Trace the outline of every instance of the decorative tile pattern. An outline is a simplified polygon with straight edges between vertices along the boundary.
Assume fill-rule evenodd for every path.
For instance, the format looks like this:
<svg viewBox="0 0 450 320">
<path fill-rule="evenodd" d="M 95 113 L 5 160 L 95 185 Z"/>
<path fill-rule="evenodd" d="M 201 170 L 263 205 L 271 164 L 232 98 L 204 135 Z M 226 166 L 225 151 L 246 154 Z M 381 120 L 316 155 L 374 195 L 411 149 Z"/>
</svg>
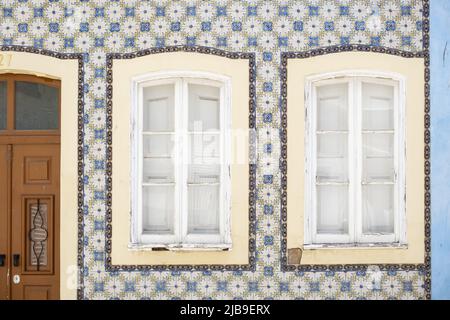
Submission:
<svg viewBox="0 0 450 320">
<path fill-rule="evenodd" d="M 280 109 L 280 75 L 281 53 L 313 50 L 322 47 L 350 44 L 392 48 L 413 53 L 428 49 L 427 29 L 428 0 L 340 0 L 283 0 L 277 1 L 255 0 L 238 1 L 224 0 L 205 1 L 195 0 L 166 1 L 160 0 L 148 1 L 128 0 L 124 1 L 82 0 L 2 0 L 0 8 L 0 44 L 3 50 L 11 46 L 30 47 L 61 53 L 81 53 L 84 62 L 82 96 L 84 107 L 80 109 L 81 115 L 80 134 L 84 139 L 81 149 L 83 160 L 81 183 L 84 196 L 81 200 L 80 245 L 81 284 L 78 297 L 82 299 L 264 299 L 420 299 L 429 298 L 429 279 L 427 270 L 365 270 L 282 271 L 282 243 L 280 218 L 282 181 L 280 168 L 281 142 L 279 131 L 282 125 Z M 107 157 L 107 109 L 106 54 L 111 53 L 123 53 L 178 45 L 213 47 L 224 51 L 254 53 L 256 58 L 256 127 L 257 131 L 256 214 L 256 271 L 106 271 L 105 266 L 106 203 L 108 191 L 106 187 Z"/>
</svg>

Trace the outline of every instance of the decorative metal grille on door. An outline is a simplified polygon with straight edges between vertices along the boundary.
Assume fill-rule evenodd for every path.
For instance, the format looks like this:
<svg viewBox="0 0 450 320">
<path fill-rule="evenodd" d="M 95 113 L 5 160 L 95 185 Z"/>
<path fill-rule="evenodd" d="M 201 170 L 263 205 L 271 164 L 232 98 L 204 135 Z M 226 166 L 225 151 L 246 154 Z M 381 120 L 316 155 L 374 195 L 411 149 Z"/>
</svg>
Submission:
<svg viewBox="0 0 450 320">
<path fill-rule="evenodd" d="M 52 199 L 46 198 L 28 198 L 26 201 L 26 212 L 27 220 L 25 237 L 27 245 L 26 271 L 37 272 L 46 272 L 51 271 L 52 267 L 51 259 L 52 257 L 52 234 L 51 230 L 52 226 Z"/>
<path fill-rule="evenodd" d="M 38 199 L 36 204 L 32 204 L 30 207 L 30 211 L 31 215 L 30 219 L 31 223 L 31 228 L 28 233 L 30 244 L 30 251 L 31 265 L 36 266 L 38 272 L 41 266 L 47 266 L 47 251 L 48 229 L 47 216 L 48 212 L 48 208 L 46 204 L 41 204 L 40 200 Z"/>
</svg>

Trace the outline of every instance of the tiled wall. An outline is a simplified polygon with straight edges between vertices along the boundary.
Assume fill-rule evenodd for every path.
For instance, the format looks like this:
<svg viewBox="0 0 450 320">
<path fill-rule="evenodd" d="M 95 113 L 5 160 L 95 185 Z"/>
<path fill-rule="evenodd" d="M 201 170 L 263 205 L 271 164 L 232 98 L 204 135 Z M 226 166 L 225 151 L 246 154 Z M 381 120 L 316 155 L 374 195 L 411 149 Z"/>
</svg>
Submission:
<svg viewBox="0 0 450 320">
<path fill-rule="evenodd" d="M 432 269 L 432 299 L 450 299 L 450 216 L 449 212 L 450 204 L 450 186 L 448 182 L 450 178 L 450 169 L 449 165 L 450 153 L 450 141 L 448 137 L 448 131 L 450 127 L 450 97 L 448 87 L 450 80 L 450 70 L 448 44 L 450 40 L 450 34 L 445 31 L 450 29 L 450 0 L 432 0 L 431 5 L 430 18 L 432 22 L 430 32 L 431 40 L 430 44 L 431 66 L 431 101 L 432 107 L 431 115 L 432 153 L 432 173 L 431 177 L 432 185 Z"/>
<path fill-rule="evenodd" d="M 393 48 L 414 52 L 422 51 L 423 4 L 421 0 L 351 0 L 227 1 L 223 0 L 207 1 L 126 1 L 82 0 L 78 1 L 38 0 L 1 0 L 0 39 L 2 45 L 32 46 L 65 53 L 84 53 L 85 61 L 85 100 L 84 237 L 83 274 L 79 298 L 90 299 L 170 299 L 174 298 L 207 299 L 360 299 L 422 299 L 426 297 L 424 272 L 420 271 L 367 272 L 363 271 L 280 272 L 280 175 L 278 170 L 280 151 L 278 139 L 265 140 L 263 134 L 258 142 L 257 183 L 257 232 L 256 237 L 257 261 L 256 271 L 156 272 L 105 272 L 105 148 L 106 54 L 112 52 L 131 52 L 153 47 L 180 45 L 216 47 L 221 50 L 251 52 L 256 53 L 257 71 L 257 130 L 261 132 L 280 128 L 280 82 L 279 73 L 281 52 L 309 50 L 325 46 L 347 44 L 360 44 Z"/>
</svg>

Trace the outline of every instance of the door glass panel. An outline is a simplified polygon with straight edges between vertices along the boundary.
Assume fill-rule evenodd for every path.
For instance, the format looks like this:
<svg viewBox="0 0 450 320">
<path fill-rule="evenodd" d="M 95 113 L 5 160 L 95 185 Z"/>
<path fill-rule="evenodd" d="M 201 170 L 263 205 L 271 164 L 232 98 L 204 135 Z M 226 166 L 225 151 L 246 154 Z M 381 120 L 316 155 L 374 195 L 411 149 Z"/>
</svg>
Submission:
<svg viewBox="0 0 450 320">
<path fill-rule="evenodd" d="M 206 85 L 188 84 L 189 96 L 189 130 L 197 132 L 205 131 L 218 130 L 220 129 L 220 88 Z"/>
<path fill-rule="evenodd" d="M 188 187 L 188 234 L 219 234 L 219 219 L 220 185 L 192 185 Z"/>
<path fill-rule="evenodd" d="M 149 234 L 174 234 L 174 186 L 144 186 L 142 190 L 143 204 L 143 232 Z"/>
<path fill-rule="evenodd" d="M 59 113 L 58 109 L 59 99 L 59 88 L 48 86 L 43 84 L 21 81 L 15 81 L 15 129 L 20 130 L 56 130 L 59 126 Z"/>
<path fill-rule="evenodd" d="M 0 81 L 0 130 L 2 130 L 6 129 L 7 123 L 7 85 L 6 81 Z"/>
<path fill-rule="evenodd" d="M 144 132 L 174 132 L 174 84 L 168 84 L 166 85 L 157 85 L 143 88 L 143 128 Z"/>
<path fill-rule="evenodd" d="M 319 185 L 317 188 L 317 234 L 348 234 L 348 185 Z"/>
<path fill-rule="evenodd" d="M 393 212 L 394 204 L 394 185 L 367 185 L 363 187 L 363 234 L 394 234 L 394 210 Z"/>
<path fill-rule="evenodd" d="M 27 237 L 29 241 L 28 250 L 29 248 L 28 256 L 29 258 L 28 265 L 39 271 L 43 267 L 47 266 L 48 260 L 48 204 L 37 200 L 38 201 L 28 202 L 28 212 L 29 216 L 28 227 L 28 233 Z"/>
</svg>

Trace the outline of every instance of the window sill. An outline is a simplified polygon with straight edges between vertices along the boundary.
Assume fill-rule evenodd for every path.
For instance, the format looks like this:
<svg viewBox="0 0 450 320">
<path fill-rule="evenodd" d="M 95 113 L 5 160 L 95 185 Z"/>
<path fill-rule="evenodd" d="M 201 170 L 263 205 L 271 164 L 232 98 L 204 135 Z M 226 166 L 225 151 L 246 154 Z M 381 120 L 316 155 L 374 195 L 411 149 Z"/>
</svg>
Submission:
<svg viewBox="0 0 450 320">
<path fill-rule="evenodd" d="M 362 243 L 358 244 L 350 243 L 344 243 L 342 244 L 312 244 L 304 245 L 303 248 L 305 250 L 310 250 L 333 249 L 354 249 L 358 250 L 377 249 L 408 249 L 408 244 L 392 243 Z"/>
<path fill-rule="evenodd" d="M 178 252 L 182 251 L 186 252 L 199 251 L 231 251 L 232 245 L 230 244 L 186 244 L 182 245 L 178 244 L 134 244 L 132 243 L 127 246 L 130 251 L 171 251 Z"/>
</svg>

